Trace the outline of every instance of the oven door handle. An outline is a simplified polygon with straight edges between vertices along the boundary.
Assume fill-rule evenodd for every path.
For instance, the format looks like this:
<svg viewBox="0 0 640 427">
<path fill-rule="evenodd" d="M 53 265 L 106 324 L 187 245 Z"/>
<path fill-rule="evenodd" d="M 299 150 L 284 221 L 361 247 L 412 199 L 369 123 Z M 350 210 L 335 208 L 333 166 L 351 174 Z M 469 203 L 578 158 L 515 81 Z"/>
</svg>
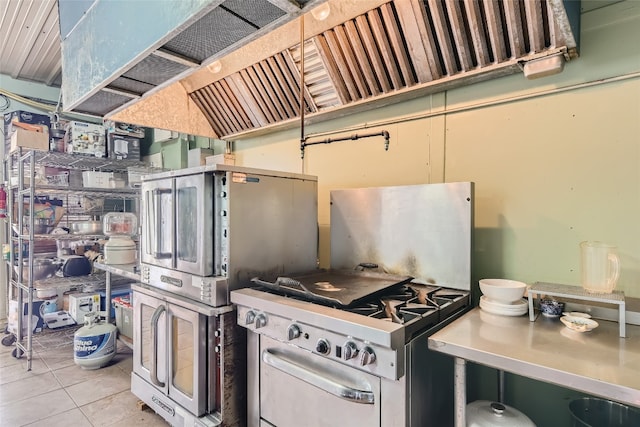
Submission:
<svg viewBox="0 0 640 427">
<path fill-rule="evenodd" d="M 157 376 L 158 352 L 158 325 L 159 319 L 162 313 L 166 311 L 166 307 L 163 305 L 159 305 L 155 310 L 152 316 L 151 321 L 151 327 L 153 335 L 153 362 L 151 368 L 150 374 L 150 378 L 153 384 L 164 389 L 165 383 L 159 381 Z"/>
<path fill-rule="evenodd" d="M 262 353 L 262 358 L 263 362 L 272 367 L 297 378 L 321 389 L 339 398 L 357 403 L 368 404 L 374 404 L 374 393 L 366 390 L 359 390 L 348 386 L 318 374 L 298 364 L 279 356 L 269 349 L 265 349 Z"/>
</svg>

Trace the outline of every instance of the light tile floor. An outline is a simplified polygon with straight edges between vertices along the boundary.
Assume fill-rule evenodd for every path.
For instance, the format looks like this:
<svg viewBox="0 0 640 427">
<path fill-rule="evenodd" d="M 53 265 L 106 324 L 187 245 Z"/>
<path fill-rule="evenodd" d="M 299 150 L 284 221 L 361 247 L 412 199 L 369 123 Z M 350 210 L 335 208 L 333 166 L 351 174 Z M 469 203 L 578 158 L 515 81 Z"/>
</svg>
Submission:
<svg viewBox="0 0 640 427">
<path fill-rule="evenodd" d="M 34 335 L 32 369 L 28 372 L 26 357 L 17 360 L 11 353 L 15 346 L 0 345 L 0 427 L 39 426 L 53 427 L 152 426 L 168 426 L 161 417 L 149 409 L 141 410 L 137 404 L 139 399 L 130 392 L 130 376 L 132 368 L 132 350 L 119 342 L 117 355 L 107 366 L 96 370 L 84 370 L 73 362 L 73 333 L 76 328 L 66 328 L 66 330 L 44 332 Z"/>
</svg>

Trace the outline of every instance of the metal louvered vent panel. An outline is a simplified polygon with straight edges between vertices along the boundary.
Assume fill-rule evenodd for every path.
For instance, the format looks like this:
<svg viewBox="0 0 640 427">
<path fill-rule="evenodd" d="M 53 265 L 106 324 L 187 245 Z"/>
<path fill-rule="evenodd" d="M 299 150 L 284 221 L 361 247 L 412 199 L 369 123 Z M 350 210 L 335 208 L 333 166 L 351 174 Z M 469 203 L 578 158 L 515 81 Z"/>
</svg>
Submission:
<svg viewBox="0 0 640 427">
<path fill-rule="evenodd" d="M 546 0 L 463 0 L 423 0 L 424 12 L 422 16 L 425 25 L 434 36 L 432 45 L 425 44 L 424 49 L 435 53 L 442 75 L 452 76 L 459 73 L 524 57 L 530 54 L 538 53 L 554 47 L 551 36 L 554 32 L 553 16 Z M 434 72 L 433 79 L 441 76 Z M 396 1 L 398 4 L 406 2 Z"/>
<path fill-rule="evenodd" d="M 172 78 L 185 71 L 188 67 L 158 56 L 150 55 L 141 61 L 123 75 L 124 77 L 151 85 L 156 86 Z"/>
<path fill-rule="evenodd" d="M 284 51 L 191 93 L 190 96 L 203 112 L 217 135 L 228 135 L 292 119 L 299 117 L 300 101 L 299 103 L 300 78 L 296 59 L 292 57 L 290 51 Z M 307 112 L 317 111 L 317 107 L 313 103 L 314 96 L 307 90 L 305 94 Z M 325 78 L 324 85 L 331 83 Z M 312 69 L 315 61 L 311 61 Z M 316 63 L 321 64 L 316 58 Z M 305 70 L 309 70 L 305 65 Z"/>
<path fill-rule="evenodd" d="M 107 87 L 115 89 L 127 91 L 135 93 L 141 95 L 155 87 L 153 85 L 142 82 L 128 78 L 124 76 L 121 76 L 109 84 Z"/>
<path fill-rule="evenodd" d="M 119 106 L 129 102 L 132 98 L 109 92 L 103 91 L 99 91 L 85 101 L 78 105 L 78 107 L 73 111 L 101 116 L 103 116 L 110 111 Z"/>
<path fill-rule="evenodd" d="M 328 74 L 317 49 L 317 44 L 312 40 L 305 40 L 305 75 L 304 79 L 306 89 L 313 100 L 314 109 L 321 110 L 342 104 L 334 86 L 334 82 Z M 300 70 L 300 61 L 301 57 L 300 46 L 299 44 L 288 50 L 296 70 Z"/>
<path fill-rule="evenodd" d="M 237 15 L 238 16 L 242 16 L 244 20 L 248 21 L 256 27 L 261 28 L 280 18 L 285 15 L 285 12 L 281 9 L 275 6 L 266 0 L 227 0 L 220 6 Z"/>
<path fill-rule="evenodd" d="M 304 42 L 304 93 L 309 120 L 315 113 L 322 113 L 354 103 L 360 103 L 418 87 L 424 92 L 436 92 L 438 87 L 449 88 L 519 72 L 519 64 L 545 55 L 562 53 L 568 58 L 566 34 L 556 21 L 557 0 L 393 0 L 308 39 Z M 191 95 L 208 109 L 204 111 L 220 137 L 235 135 L 244 131 L 289 121 L 299 116 L 300 45 L 295 45 L 284 52 L 256 63 L 223 80 L 228 85 L 226 98 L 213 91 L 217 81 Z M 204 103 L 206 88 L 215 100 Z M 232 116 L 214 109 L 221 108 L 233 111 Z"/>
<path fill-rule="evenodd" d="M 247 37 L 256 31 L 257 27 L 231 12 L 221 6 L 216 8 L 187 28 L 163 46 L 164 49 L 193 60 L 199 63 Z"/>
</svg>

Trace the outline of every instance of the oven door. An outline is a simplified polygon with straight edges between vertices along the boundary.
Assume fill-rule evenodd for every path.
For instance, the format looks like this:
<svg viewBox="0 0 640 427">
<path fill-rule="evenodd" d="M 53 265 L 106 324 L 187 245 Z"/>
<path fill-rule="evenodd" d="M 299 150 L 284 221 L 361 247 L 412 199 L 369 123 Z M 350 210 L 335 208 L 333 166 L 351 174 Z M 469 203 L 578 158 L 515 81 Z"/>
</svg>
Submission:
<svg viewBox="0 0 640 427">
<path fill-rule="evenodd" d="M 215 317 L 201 314 L 188 308 L 133 290 L 134 312 L 134 372 L 170 399 L 197 416 L 201 416 L 210 410 L 214 404 L 215 392 L 209 389 L 215 381 L 217 363 L 209 359 L 214 352 L 208 352 L 215 327 Z"/>
<path fill-rule="evenodd" d="M 308 425 L 333 427 L 338 426 L 380 426 L 381 403 L 380 398 L 380 379 L 375 376 L 349 367 L 293 346 L 282 343 L 260 334 L 259 391 L 259 406 L 262 425 L 271 425 L 279 427 L 290 427 Z"/>
<path fill-rule="evenodd" d="M 214 219 L 213 214 L 213 177 L 209 172 L 172 178 L 145 181 L 142 186 L 143 211 L 142 262 L 149 264 L 200 276 L 213 276 Z"/>
</svg>

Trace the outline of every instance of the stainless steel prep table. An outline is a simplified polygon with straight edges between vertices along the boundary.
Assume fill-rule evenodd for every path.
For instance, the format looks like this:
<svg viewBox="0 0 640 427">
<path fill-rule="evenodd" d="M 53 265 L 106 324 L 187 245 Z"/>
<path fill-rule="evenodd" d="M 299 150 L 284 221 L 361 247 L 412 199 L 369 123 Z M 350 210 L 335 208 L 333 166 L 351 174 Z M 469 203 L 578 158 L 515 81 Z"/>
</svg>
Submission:
<svg viewBox="0 0 640 427">
<path fill-rule="evenodd" d="M 466 397 L 466 360 L 526 377 L 562 386 L 634 406 L 640 407 L 640 326 L 627 325 L 627 338 L 619 338 L 618 323 L 597 319 L 599 327 L 590 332 L 581 333 L 568 330 L 559 320 L 540 317 L 534 322 L 530 322 L 528 316 L 510 317 L 494 315 L 476 308 L 428 338 L 429 348 L 455 357 L 455 393 L 456 427 L 464 427 L 466 423 L 465 415 Z"/>
</svg>

